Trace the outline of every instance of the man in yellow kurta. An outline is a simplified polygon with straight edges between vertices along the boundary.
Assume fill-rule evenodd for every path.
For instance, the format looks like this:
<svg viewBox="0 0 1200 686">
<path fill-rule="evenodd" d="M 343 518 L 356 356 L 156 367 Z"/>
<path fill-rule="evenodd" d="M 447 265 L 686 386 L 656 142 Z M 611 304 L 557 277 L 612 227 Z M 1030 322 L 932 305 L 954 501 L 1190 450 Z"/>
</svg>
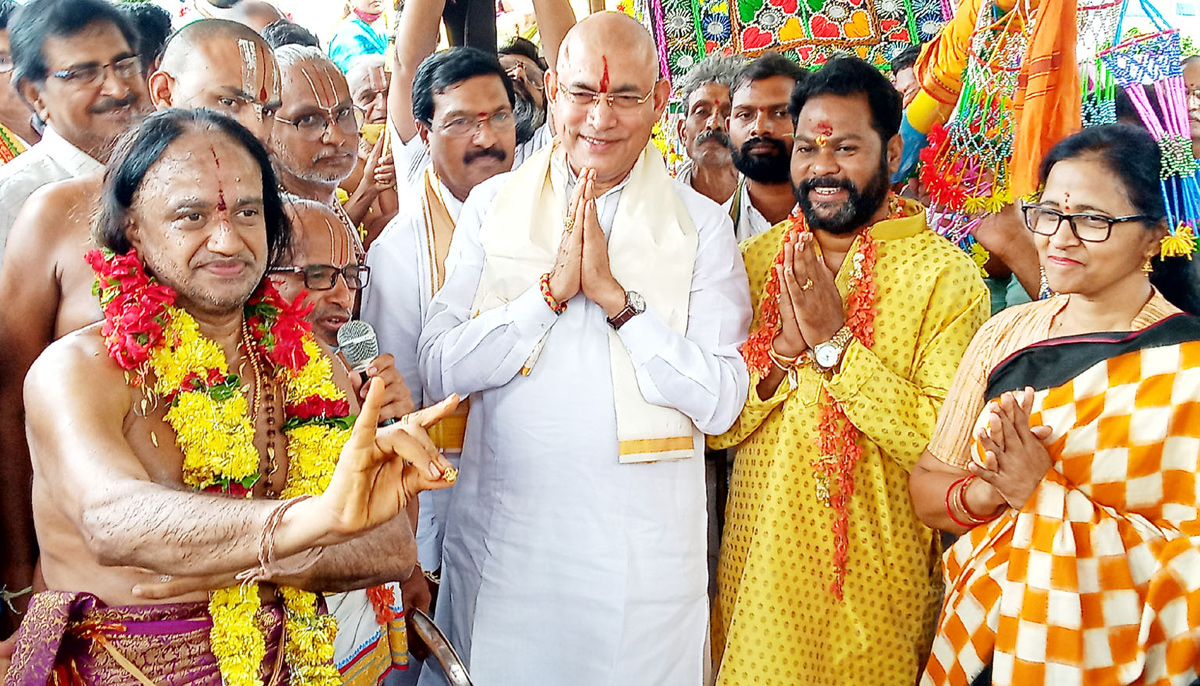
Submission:
<svg viewBox="0 0 1200 686">
<path fill-rule="evenodd" d="M 888 176 L 899 164 L 901 98 L 884 76 L 858 58 L 836 58 L 794 91 L 789 108 L 797 126 L 790 172 L 801 213 L 742 244 L 757 313 L 743 352 L 752 373 L 749 397 L 740 418 L 728 432 L 711 440 L 713 448 L 737 447 L 718 573 L 719 591 L 712 624 L 718 684 L 910 686 L 925 662 L 939 606 L 938 546 L 933 532 L 917 520 L 907 495 L 908 472 L 927 443 L 960 357 L 989 310 L 987 292 L 970 258 L 926 227 L 922 206 L 888 193 Z"/>
</svg>

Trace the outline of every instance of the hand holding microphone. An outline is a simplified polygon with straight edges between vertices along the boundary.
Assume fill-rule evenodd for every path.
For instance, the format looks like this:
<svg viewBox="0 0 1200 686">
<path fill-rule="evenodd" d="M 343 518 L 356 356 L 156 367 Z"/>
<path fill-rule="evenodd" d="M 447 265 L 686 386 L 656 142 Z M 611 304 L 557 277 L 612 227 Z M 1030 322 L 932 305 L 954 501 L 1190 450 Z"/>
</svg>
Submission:
<svg viewBox="0 0 1200 686">
<path fill-rule="evenodd" d="M 380 426 L 391 425 L 415 409 L 405 381 L 395 366 L 394 356 L 388 354 L 380 355 L 377 336 L 372 326 L 367 322 L 353 319 L 340 328 L 337 335 L 339 350 L 352 371 L 351 378 L 360 401 L 364 401 L 372 378 L 379 378 L 386 382 L 386 395 L 380 413 Z"/>
</svg>

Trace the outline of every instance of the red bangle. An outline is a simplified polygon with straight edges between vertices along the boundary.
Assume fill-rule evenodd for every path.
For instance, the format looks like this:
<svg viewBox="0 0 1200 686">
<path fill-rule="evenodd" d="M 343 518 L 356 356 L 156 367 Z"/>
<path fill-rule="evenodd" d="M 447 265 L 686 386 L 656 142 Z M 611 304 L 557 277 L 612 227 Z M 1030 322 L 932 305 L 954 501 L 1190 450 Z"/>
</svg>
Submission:
<svg viewBox="0 0 1200 686">
<path fill-rule="evenodd" d="M 566 310 L 567 302 L 559 303 L 552 294 L 550 286 L 550 272 L 543 274 L 540 280 L 540 291 L 545 301 L 552 311 L 557 315 L 561 315 Z"/>
<path fill-rule="evenodd" d="M 962 521 L 955 516 L 951 502 L 951 500 L 956 488 L 970 477 L 964 477 L 952 483 L 946 493 L 945 500 L 945 505 L 948 516 L 953 522 L 959 526 L 969 529 L 974 528 L 973 524 L 967 523 Z"/>
<path fill-rule="evenodd" d="M 993 514 L 989 516 L 981 516 L 972 511 L 967 503 L 966 491 L 972 480 L 977 479 L 976 475 L 971 475 L 965 479 L 964 483 L 960 488 L 960 493 L 959 500 L 963 511 L 969 519 L 973 520 L 980 524 L 989 522 L 999 517 L 999 512 Z"/>
</svg>

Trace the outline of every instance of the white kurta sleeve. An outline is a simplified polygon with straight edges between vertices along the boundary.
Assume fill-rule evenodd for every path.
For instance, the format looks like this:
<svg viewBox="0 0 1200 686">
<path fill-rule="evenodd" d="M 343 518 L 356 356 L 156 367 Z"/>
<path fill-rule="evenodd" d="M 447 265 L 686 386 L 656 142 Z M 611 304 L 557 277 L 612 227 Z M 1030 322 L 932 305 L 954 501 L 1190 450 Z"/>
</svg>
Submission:
<svg viewBox="0 0 1200 686">
<path fill-rule="evenodd" d="M 689 417 L 705 434 L 719 434 L 727 430 L 739 415 L 748 390 L 749 376 L 739 349 L 746 339 L 752 311 L 747 276 L 729 217 L 714 203 L 708 202 L 699 209 L 713 212 L 697 213 L 694 201 L 687 204 L 700 234 L 690 293 L 688 325 L 685 336 L 675 332 L 651 309 L 629 320 L 618 332 L 633 361 L 640 390 L 648 402 L 677 409 Z"/>
<path fill-rule="evenodd" d="M 464 205 L 447 258 L 447 274 L 445 284 L 432 301 L 420 339 L 419 348 L 420 367 L 428 396 L 427 401 L 432 403 L 455 393 L 464 397 L 472 393 L 505 385 L 518 373 L 557 318 L 543 298 L 536 282 L 520 296 L 501 306 L 491 308 L 472 318 L 472 308 L 483 267 L 484 252 L 479 236 L 481 221 L 502 181 L 502 177 L 495 177 L 474 190 Z"/>
<path fill-rule="evenodd" d="M 362 296 L 361 318 L 373 325 L 377 333 L 380 352 L 394 355 L 396 368 L 402 376 L 417 408 L 424 407 L 422 383 L 419 373 L 417 348 L 422 324 L 419 256 L 414 231 L 413 218 L 402 212 L 388 226 L 368 251 L 367 264 L 371 269 L 370 281 Z"/>
</svg>

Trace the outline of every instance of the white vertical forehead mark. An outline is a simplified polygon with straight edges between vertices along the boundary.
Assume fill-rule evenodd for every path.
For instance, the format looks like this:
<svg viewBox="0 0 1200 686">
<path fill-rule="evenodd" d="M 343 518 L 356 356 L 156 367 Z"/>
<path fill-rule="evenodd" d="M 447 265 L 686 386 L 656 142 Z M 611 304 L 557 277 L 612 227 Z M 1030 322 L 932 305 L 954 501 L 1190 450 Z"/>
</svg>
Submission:
<svg viewBox="0 0 1200 686">
<path fill-rule="evenodd" d="M 327 107 L 331 108 L 337 105 L 338 101 L 334 80 L 329 70 L 322 70 L 328 83 L 328 90 L 330 97 L 330 101 Z"/>
<path fill-rule="evenodd" d="M 238 39 L 237 41 L 242 60 L 242 91 L 251 98 L 256 99 L 260 90 L 258 86 L 258 70 L 259 64 L 257 47 L 252 41 L 245 39 Z"/>
<path fill-rule="evenodd" d="M 307 64 L 301 67 L 301 73 L 305 78 L 308 83 L 316 101 L 317 106 L 324 108 L 320 94 L 316 84 L 308 73 Z"/>
</svg>

